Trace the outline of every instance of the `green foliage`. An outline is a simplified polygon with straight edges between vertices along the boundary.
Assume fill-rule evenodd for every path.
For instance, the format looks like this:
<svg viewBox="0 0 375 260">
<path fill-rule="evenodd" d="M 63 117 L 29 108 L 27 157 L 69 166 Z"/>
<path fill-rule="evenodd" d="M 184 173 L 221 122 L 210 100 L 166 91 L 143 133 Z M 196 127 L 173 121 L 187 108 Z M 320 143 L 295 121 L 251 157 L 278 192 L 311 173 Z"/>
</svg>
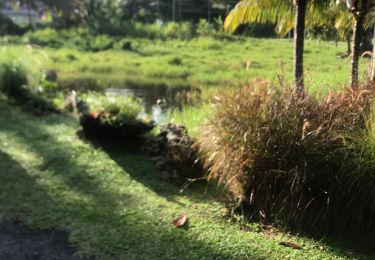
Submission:
<svg viewBox="0 0 375 260">
<path fill-rule="evenodd" d="M 204 19 L 200 19 L 198 24 L 197 27 L 197 31 L 198 35 L 203 36 L 208 36 L 214 34 L 216 31 L 214 27 L 206 20 Z"/>
<path fill-rule="evenodd" d="M 60 48 L 64 46 L 66 47 L 77 48 L 82 50 L 93 51 L 98 51 L 107 50 L 113 48 L 116 41 L 116 39 L 112 37 L 105 35 L 94 35 L 90 34 L 87 30 L 83 29 L 79 29 L 63 30 L 58 31 L 50 28 L 46 28 L 31 32 L 28 32 L 25 36 L 26 41 L 31 43 L 54 48 Z"/>
<path fill-rule="evenodd" d="M 364 86 L 357 91 L 344 90 L 334 94 L 330 94 L 320 101 L 308 95 L 296 95 L 290 86 L 277 87 L 264 80 L 256 80 L 252 85 L 233 94 L 222 94 L 217 97 L 216 111 L 200 136 L 201 153 L 210 172 L 209 178 L 217 179 L 228 187 L 235 201 L 244 204 L 248 214 L 267 223 L 271 221 L 280 220 L 293 228 L 320 234 L 326 232 L 337 235 L 366 238 L 374 237 L 375 191 L 374 186 L 375 178 L 373 171 L 375 164 L 373 158 L 373 149 L 363 148 L 371 136 L 365 129 L 369 124 L 372 128 L 372 122 L 367 120 L 372 112 L 372 101 L 375 94 L 374 85 Z"/>
<path fill-rule="evenodd" d="M 276 30 L 279 35 L 286 35 L 294 26 L 294 14 L 296 7 L 296 2 L 291 3 L 289 0 L 264 0 L 260 1 L 256 0 L 240 0 L 225 19 L 224 26 L 227 31 L 234 32 L 240 25 L 253 23 L 276 24 Z M 321 15 L 322 11 L 328 8 L 333 1 L 327 0 L 307 1 L 307 13 L 306 18 L 307 22 L 316 25 L 321 21 Z"/>
<path fill-rule="evenodd" d="M 58 83 L 56 82 L 57 78 L 55 79 L 50 78 L 53 77 L 57 77 L 56 72 L 54 71 L 45 70 L 43 71 L 42 71 L 39 83 L 39 90 L 48 94 L 50 94 L 55 93 L 58 89 Z"/>
<path fill-rule="evenodd" d="M 29 52 L 27 47 L 12 44 L 8 44 L 2 58 L 13 52 L 13 58 L 25 64 L 28 69 L 53 69 L 57 71 L 60 89 L 83 91 L 89 89 L 95 90 L 106 88 L 110 85 L 116 87 L 133 86 L 152 87 L 156 85 L 165 85 L 169 87 L 187 87 L 198 86 L 204 89 L 208 87 L 217 89 L 245 85 L 249 79 L 260 76 L 268 79 L 277 80 L 277 74 L 281 74 L 287 80 L 291 80 L 293 42 L 287 39 L 261 39 L 233 37 L 234 41 L 229 39 L 220 40 L 215 37 L 199 37 L 189 41 L 175 40 L 155 40 L 124 38 L 115 43 L 115 49 L 102 52 L 91 52 L 80 50 L 82 48 L 68 45 L 62 49 L 36 48 Z M 345 42 L 330 42 L 306 40 L 305 56 L 306 82 L 309 93 L 327 93 L 329 89 L 333 90 L 347 81 L 350 64 L 349 59 L 338 59 L 337 56 L 348 51 Z M 368 66 L 368 59 L 361 59 L 360 71 L 365 71 Z M 120 44 L 130 46 L 130 51 L 120 51 Z M 183 62 L 179 65 L 174 65 L 171 61 L 177 57 Z M 37 85 L 39 81 L 39 77 L 33 80 L 33 85 Z M 38 75 L 39 71 L 33 71 L 29 76 Z"/>
<path fill-rule="evenodd" d="M 62 46 L 62 42 L 67 38 L 62 31 L 60 34 L 59 32 L 51 28 L 45 28 L 47 29 L 42 29 L 34 31 L 28 32 L 25 36 L 27 40 L 31 43 L 45 46 L 57 48 Z"/>
<path fill-rule="evenodd" d="M 19 57 L 15 58 L 10 54 L 4 56 L 4 60 L 0 65 L 0 91 L 25 107 L 35 112 L 39 113 L 55 111 L 54 106 L 46 99 L 45 92 L 48 93 L 51 89 L 56 87 L 55 83 L 48 82 L 42 78 L 39 85 L 32 81 L 33 77 L 38 77 L 34 75 L 33 69 L 28 67 L 26 61 L 20 62 Z"/>
<path fill-rule="evenodd" d="M 100 35 L 95 37 L 87 44 L 89 45 L 87 49 L 93 51 L 100 51 L 105 50 L 112 49 L 114 45 L 114 41 L 107 36 L 105 35 Z"/>
<path fill-rule="evenodd" d="M 129 97 L 111 96 L 107 96 L 91 92 L 86 94 L 82 95 L 82 99 L 89 104 L 90 113 L 95 117 L 98 117 L 103 124 L 116 125 L 120 125 L 125 122 L 130 122 L 135 121 L 142 110 L 142 106 L 139 100 Z"/>
<path fill-rule="evenodd" d="M 165 120 L 166 122 L 170 122 L 176 124 L 183 124 L 187 128 L 190 135 L 194 137 L 199 136 L 201 127 L 206 121 L 210 116 L 213 109 L 211 103 L 204 103 L 198 106 L 186 106 L 181 110 L 174 110 L 170 112 L 167 116 Z"/>
<path fill-rule="evenodd" d="M 10 96 L 17 98 L 24 99 L 26 95 L 26 90 L 28 87 L 28 81 L 26 73 L 24 68 L 20 65 L 16 63 L 2 63 L 0 66 L 0 90 L 4 93 Z"/>
</svg>

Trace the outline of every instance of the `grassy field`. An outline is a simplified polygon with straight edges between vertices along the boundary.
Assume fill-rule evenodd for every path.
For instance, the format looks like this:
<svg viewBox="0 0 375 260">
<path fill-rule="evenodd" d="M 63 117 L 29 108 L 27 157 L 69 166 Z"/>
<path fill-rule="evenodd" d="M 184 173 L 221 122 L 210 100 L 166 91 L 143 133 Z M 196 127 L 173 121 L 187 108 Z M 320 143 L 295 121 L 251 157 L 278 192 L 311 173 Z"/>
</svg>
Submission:
<svg viewBox="0 0 375 260">
<path fill-rule="evenodd" d="M 315 240 L 276 231 L 266 230 L 255 224 L 247 224 L 246 229 L 226 216 L 226 210 L 223 202 L 217 200 L 219 191 L 209 185 L 193 185 L 181 193 L 180 188 L 158 180 L 150 160 L 138 153 L 130 152 L 118 147 L 107 147 L 95 148 L 79 139 L 75 134 L 78 125 L 74 119 L 66 115 L 54 115 L 43 117 L 35 117 L 9 104 L 2 96 L 0 102 L 0 220 L 17 219 L 33 227 L 48 229 L 62 229 L 70 232 L 70 241 L 80 253 L 98 256 L 105 259 L 308 259 L 373 259 L 373 255 L 363 255 L 354 250 L 339 246 L 335 243 Z M 189 221 L 188 227 L 184 229 L 177 229 L 171 224 L 172 220 L 180 214 L 187 214 Z M 303 250 L 297 250 L 279 245 L 282 241 L 292 242 L 303 246 Z"/>
<path fill-rule="evenodd" d="M 111 50 L 99 52 L 85 52 L 74 49 L 63 48 L 59 49 L 43 48 L 37 46 L 5 45 L 2 48 L 3 53 L 19 58 L 39 67 L 57 69 L 61 82 L 80 84 L 94 84 L 104 87 L 109 85 L 122 86 L 131 85 L 150 86 L 162 84 L 172 87 L 186 86 L 206 88 L 219 88 L 241 86 L 255 77 L 261 77 L 276 81 L 281 73 L 288 81 L 292 77 L 292 41 L 287 39 L 256 39 L 250 38 L 231 41 L 221 41 L 210 38 L 196 38 L 189 41 L 172 40 L 164 41 L 158 40 L 128 39 L 132 46 L 131 50 Z M 340 84 L 348 83 L 350 62 L 349 58 L 341 59 L 336 57 L 346 51 L 346 44 L 341 42 L 337 43 L 312 40 L 307 40 L 305 54 L 306 83 L 310 91 L 325 92 L 330 88 L 334 89 Z M 365 74 L 369 61 L 364 59 L 361 64 L 361 76 Z"/>
<path fill-rule="evenodd" d="M 166 40 L 128 39 L 131 46 L 131 50 L 110 50 L 98 52 L 81 51 L 75 48 L 62 48 L 58 49 L 29 45 L 3 44 L 0 52 L 2 57 L 22 64 L 32 72 L 28 74 L 33 84 L 38 84 L 38 78 L 42 69 L 55 69 L 58 74 L 60 87 L 81 90 L 92 89 L 96 90 L 111 87 L 148 87 L 165 86 L 169 88 L 190 87 L 198 87 L 203 89 L 203 100 L 211 99 L 216 91 L 236 88 L 248 83 L 255 77 L 260 77 L 275 81 L 281 75 L 290 82 L 292 74 L 292 55 L 293 41 L 286 39 L 269 39 L 239 38 L 231 41 L 200 37 L 188 41 L 176 40 Z M 337 43 L 312 40 L 307 40 L 305 54 L 306 84 L 309 92 L 321 95 L 335 89 L 339 86 L 348 82 L 350 62 L 349 58 L 340 59 L 336 57 L 346 51 L 346 44 L 342 42 Z M 200 107 L 188 107 L 182 112 L 177 110 L 169 115 L 168 120 L 187 125 L 190 131 L 194 134 L 198 132 L 198 128 L 208 116 L 210 111 L 210 106 L 205 104 Z M 362 59 L 360 69 L 361 78 L 365 78 L 370 60 Z M 63 103 L 60 96 L 59 104 Z"/>
<path fill-rule="evenodd" d="M 375 255 L 365 254 L 331 241 L 316 240 L 275 230 L 265 229 L 254 223 L 237 222 L 227 216 L 227 211 L 223 201 L 219 199 L 223 194 L 215 185 L 195 184 L 182 192 L 179 187 L 160 181 L 150 160 L 142 154 L 116 146 L 106 146 L 96 147 L 79 139 L 75 133 L 79 125 L 73 117 L 65 114 L 35 117 L 10 104 L 4 97 L 0 96 L 0 220 L 17 219 L 33 227 L 45 229 L 60 229 L 69 231 L 71 243 L 77 248 L 79 253 L 92 255 L 107 259 L 351 259 L 373 259 Z M 285 39 L 239 39 L 235 41 L 220 41 L 209 38 L 196 38 L 189 41 L 130 39 L 132 48 L 128 50 L 111 50 L 99 52 L 86 52 L 71 48 L 53 49 L 27 45 L 3 45 L 0 51 L 2 58 L 23 64 L 27 70 L 31 84 L 38 84 L 41 70 L 54 69 L 58 72 L 60 86 L 81 89 L 134 86 L 153 87 L 160 84 L 171 88 L 184 87 L 201 87 L 205 96 L 211 96 L 215 91 L 242 86 L 257 76 L 276 81 L 280 74 L 290 81 L 292 73 L 292 41 Z M 322 94 L 348 81 L 350 60 L 335 58 L 346 50 L 345 43 L 320 42 L 309 40 L 306 44 L 306 81 L 310 91 Z M 188 107 L 182 111 L 172 111 L 168 119 L 173 122 L 184 122 L 194 136 L 200 132 L 197 126 L 201 125 L 210 113 L 212 106 L 207 102 L 198 107 Z M 176 229 L 170 222 L 181 214 L 186 214 L 190 220 L 186 229 Z M 303 250 L 295 250 L 278 244 L 286 241 L 303 245 Z M 369 61 L 362 59 L 361 72 L 363 78 Z"/>
</svg>

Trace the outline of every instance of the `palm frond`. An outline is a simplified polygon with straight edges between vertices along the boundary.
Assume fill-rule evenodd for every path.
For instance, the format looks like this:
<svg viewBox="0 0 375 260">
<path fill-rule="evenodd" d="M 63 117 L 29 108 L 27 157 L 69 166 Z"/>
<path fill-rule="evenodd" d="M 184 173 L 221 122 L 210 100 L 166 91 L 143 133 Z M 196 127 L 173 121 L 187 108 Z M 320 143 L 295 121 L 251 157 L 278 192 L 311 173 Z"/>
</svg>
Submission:
<svg viewBox="0 0 375 260">
<path fill-rule="evenodd" d="M 291 3 L 287 0 L 268 0 L 264 1 L 260 0 L 242 0 L 235 6 L 226 18 L 224 24 L 224 29 L 230 32 L 233 32 L 242 24 L 258 22 L 259 23 L 271 23 L 275 24 L 282 20 L 288 21 L 291 19 L 286 19 L 286 13 L 288 17 L 290 15 Z"/>
</svg>

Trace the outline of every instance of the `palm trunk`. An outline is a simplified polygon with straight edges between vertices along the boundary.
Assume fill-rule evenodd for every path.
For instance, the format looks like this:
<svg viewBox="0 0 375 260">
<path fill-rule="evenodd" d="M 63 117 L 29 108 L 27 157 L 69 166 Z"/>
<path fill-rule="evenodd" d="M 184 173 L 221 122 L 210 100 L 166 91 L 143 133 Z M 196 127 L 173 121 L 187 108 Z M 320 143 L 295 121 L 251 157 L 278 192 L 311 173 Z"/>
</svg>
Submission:
<svg viewBox="0 0 375 260">
<path fill-rule="evenodd" d="M 352 46 L 352 50 L 351 52 L 352 56 L 351 63 L 351 74 L 350 83 L 352 88 L 356 88 L 358 85 L 358 76 L 359 72 L 358 67 L 360 55 L 360 48 L 362 35 L 364 18 L 361 14 L 356 16 L 355 17 L 355 22 L 353 30 Z"/>
<path fill-rule="evenodd" d="M 304 87 L 303 70 L 303 64 L 304 42 L 305 27 L 306 5 L 306 0 L 297 0 L 296 8 L 295 21 L 294 45 L 294 82 L 295 90 L 299 92 L 303 91 Z"/>
<path fill-rule="evenodd" d="M 347 56 L 349 57 L 351 54 L 351 38 L 348 34 L 346 41 L 347 41 Z"/>
<path fill-rule="evenodd" d="M 374 83 L 375 81 L 375 25 L 374 27 L 373 43 L 372 61 L 371 75 L 371 79 Z"/>
</svg>

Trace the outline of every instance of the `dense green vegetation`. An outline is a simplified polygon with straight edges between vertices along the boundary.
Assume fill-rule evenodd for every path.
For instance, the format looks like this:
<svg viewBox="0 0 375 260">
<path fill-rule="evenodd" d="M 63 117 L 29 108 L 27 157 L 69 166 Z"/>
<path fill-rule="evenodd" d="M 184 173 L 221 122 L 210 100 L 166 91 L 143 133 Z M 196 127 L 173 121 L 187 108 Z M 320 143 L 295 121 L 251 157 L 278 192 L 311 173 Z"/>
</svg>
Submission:
<svg viewBox="0 0 375 260">
<path fill-rule="evenodd" d="M 253 77 L 261 77 L 271 80 L 278 81 L 278 75 L 282 75 L 287 80 L 291 80 L 292 60 L 292 42 L 287 39 L 271 39 L 237 38 L 230 40 L 221 40 L 208 37 L 200 37 L 189 41 L 175 40 L 153 40 L 125 38 L 120 41 L 127 42 L 132 49 L 127 50 L 113 49 L 101 52 L 90 52 L 69 48 L 44 48 L 7 45 L 5 51 L 7 56 L 13 54 L 21 60 L 25 57 L 35 57 L 40 66 L 51 69 L 56 69 L 62 86 L 71 84 L 75 84 L 77 88 L 86 86 L 107 88 L 110 84 L 120 87 L 128 85 L 142 85 L 151 86 L 159 84 L 165 84 L 170 87 L 189 86 L 206 88 L 213 87 L 217 88 L 238 86 L 248 83 Z M 326 92 L 330 89 L 335 89 L 338 85 L 348 83 L 350 60 L 337 58 L 346 51 L 346 44 L 313 40 L 306 42 L 306 74 L 307 88 L 309 92 Z M 371 61 L 363 59 L 361 70 L 363 73 Z"/>
</svg>

